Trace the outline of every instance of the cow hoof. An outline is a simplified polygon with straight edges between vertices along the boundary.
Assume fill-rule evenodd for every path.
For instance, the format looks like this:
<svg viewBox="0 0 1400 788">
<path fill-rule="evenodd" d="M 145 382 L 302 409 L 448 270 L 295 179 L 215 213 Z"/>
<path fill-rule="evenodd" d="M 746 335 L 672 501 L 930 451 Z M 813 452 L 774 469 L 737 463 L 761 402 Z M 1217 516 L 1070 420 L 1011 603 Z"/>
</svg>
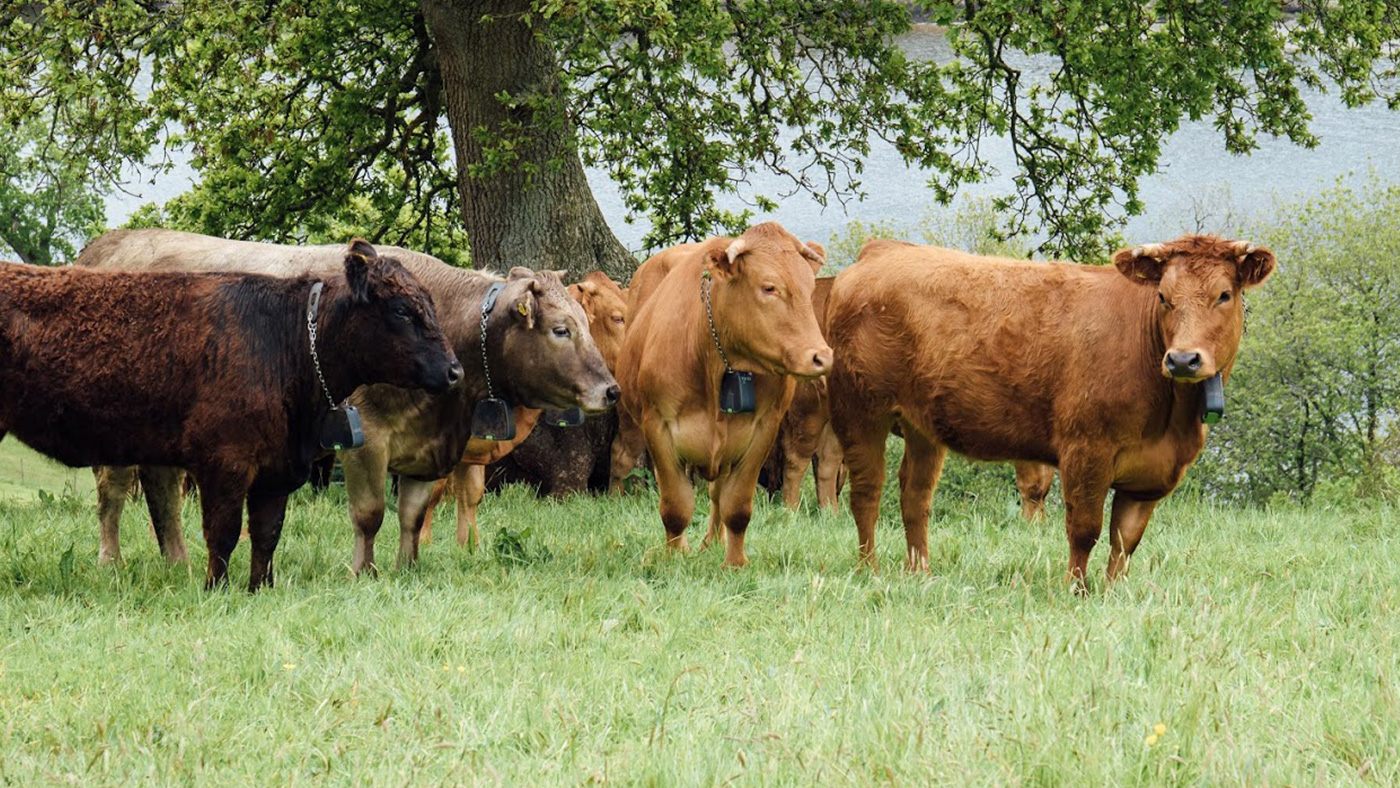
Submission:
<svg viewBox="0 0 1400 788">
<path fill-rule="evenodd" d="M 99 552 L 98 561 L 99 565 L 118 563 L 122 560 L 119 551 L 114 551 L 100 550 Z"/>
</svg>

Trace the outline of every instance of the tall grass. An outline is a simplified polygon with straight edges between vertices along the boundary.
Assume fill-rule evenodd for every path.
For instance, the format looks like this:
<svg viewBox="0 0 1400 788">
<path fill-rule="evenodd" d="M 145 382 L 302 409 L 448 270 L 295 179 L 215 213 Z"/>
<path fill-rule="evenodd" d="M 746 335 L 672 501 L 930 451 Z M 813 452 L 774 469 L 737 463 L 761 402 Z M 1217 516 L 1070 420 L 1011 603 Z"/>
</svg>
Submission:
<svg viewBox="0 0 1400 788">
<path fill-rule="evenodd" d="M 1006 494 L 951 495 L 935 512 L 929 576 L 898 571 L 904 547 L 894 508 L 887 506 L 878 535 L 882 572 L 858 571 L 850 516 L 815 513 L 810 490 L 796 515 L 761 501 L 749 536 L 750 566 L 723 570 L 719 550 L 676 558 L 663 553 L 654 492 L 625 498 L 539 501 L 517 488 L 488 498 L 482 508 L 484 546 L 472 555 L 443 540 L 426 546 L 418 568 L 354 581 L 347 576 L 350 538 L 342 490 L 294 497 L 278 561 L 278 587 L 258 594 L 201 591 L 203 552 L 193 505 L 186 507 L 195 565 L 170 567 L 159 557 L 141 506 L 128 507 L 123 566 L 96 565 L 95 506 L 85 497 L 0 505 L 0 783 L 19 785 L 429 785 L 614 783 L 660 785 L 972 784 L 985 785 L 1400 785 L 1400 541 L 1400 511 L 1382 506 L 1368 509 L 1226 509 L 1182 498 L 1161 507 L 1126 582 L 1103 589 L 1104 544 L 1091 565 L 1099 581 L 1088 600 L 1072 597 L 1061 581 L 1067 554 L 1058 507 L 1047 525 L 1020 522 Z M 247 577 L 247 547 L 240 547 L 232 570 L 236 584 Z M 394 533 L 382 534 L 381 555 L 392 555 Z"/>
</svg>

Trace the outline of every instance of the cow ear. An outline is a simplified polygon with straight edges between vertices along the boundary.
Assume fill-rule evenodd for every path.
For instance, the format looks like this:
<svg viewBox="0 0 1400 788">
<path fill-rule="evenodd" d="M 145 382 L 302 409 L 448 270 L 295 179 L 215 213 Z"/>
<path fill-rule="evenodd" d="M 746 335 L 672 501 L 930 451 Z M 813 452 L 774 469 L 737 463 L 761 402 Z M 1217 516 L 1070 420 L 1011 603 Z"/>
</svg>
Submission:
<svg viewBox="0 0 1400 788">
<path fill-rule="evenodd" d="M 513 317 L 523 322 L 527 330 L 535 328 L 538 299 L 541 288 L 537 280 L 531 279 L 519 298 L 515 301 L 511 308 Z"/>
<path fill-rule="evenodd" d="M 747 250 L 747 246 L 744 240 L 740 238 L 733 241 L 725 248 L 713 250 L 707 254 L 706 260 L 707 268 L 712 271 L 716 278 L 722 280 L 735 275 L 738 271 L 738 260 Z"/>
<path fill-rule="evenodd" d="M 584 294 L 591 294 L 596 293 L 598 289 L 598 285 L 592 281 L 584 280 L 568 286 L 569 294 L 578 300 Z"/>
<path fill-rule="evenodd" d="M 1113 258 L 1113 263 L 1124 276 L 1136 282 L 1155 284 L 1160 282 L 1165 268 L 1166 252 L 1163 244 L 1151 244 L 1118 251 Z"/>
<path fill-rule="evenodd" d="M 808 241 L 802 245 L 801 252 L 804 258 L 807 259 L 812 268 L 814 276 L 818 273 L 825 264 L 826 255 L 826 251 L 822 245 L 814 241 Z"/>
<path fill-rule="evenodd" d="M 1250 288 L 1263 283 L 1273 272 L 1276 266 L 1276 258 L 1270 250 L 1257 247 L 1251 243 L 1241 241 L 1234 244 L 1237 264 L 1236 276 L 1237 284 L 1242 288 Z"/>
<path fill-rule="evenodd" d="M 525 267 L 517 266 L 511 268 L 506 278 L 510 280 L 528 278 L 532 278 L 536 275 L 534 271 Z"/>
<path fill-rule="evenodd" d="M 370 267 L 380 262 L 377 252 L 366 240 L 357 238 L 351 242 L 344 263 L 345 274 L 353 300 L 357 303 L 366 303 L 369 299 L 369 281 Z"/>
</svg>

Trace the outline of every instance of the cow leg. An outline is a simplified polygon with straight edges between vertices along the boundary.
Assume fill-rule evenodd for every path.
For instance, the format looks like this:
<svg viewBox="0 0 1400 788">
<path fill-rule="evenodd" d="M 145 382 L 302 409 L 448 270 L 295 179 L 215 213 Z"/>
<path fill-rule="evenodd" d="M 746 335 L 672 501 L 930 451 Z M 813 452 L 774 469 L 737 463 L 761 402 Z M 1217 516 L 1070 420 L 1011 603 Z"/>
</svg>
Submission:
<svg viewBox="0 0 1400 788">
<path fill-rule="evenodd" d="M 1087 594 L 1086 574 L 1088 558 L 1102 530 L 1103 508 L 1112 477 L 1112 459 L 1104 457 L 1071 453 L 1062 454 L 1060 469 L 1062 489 L 1066 507 L 1066 532 L 1070 548 L 1070 556 L 1066 579 L 1077 594 Z"/>
<path fill-rule="evenodd" d="M 927 438 L 910 426 L 903 430 L 905 437 L 905 450 L 899 471 L 899 480 L 901 492 L 901 512 L 906 538 L 906 569 L 911 572 L 929 572 L 927 536 L 932 496 L 940 477 L 947 451 L 946 447 Z"/>
<path fill-rule="evenodd" d="M 248 526 L 251 548 L 249 591 L 255 592 L 264 586 L 274 586 L 273 558 L 284 524 L 288 495 L 262 492 L 255 487 L 248 493 Z"/>
<path fill-rule="evenodd" d="M 453 483 L 457 498 L 457 543 L 468 548 L 473 553 L 479 544 L 479 535 L 477 525 L 478 508 L 484 497 L 486 466 L 478 464 L 460 465 L 454 470 Z"/>
<path fill-rule="evenodd" d="M 734 568 L 743 567 L 748 563 L 745 550 L 745 535 L 752 516 L 753 501 L 761 463 L 750 463 L 747 456 L 738 466 L 728 473 L 721 475 L 718 485 L 718 500 L 711 504 L 716 507 L 724 529 L 725 555 L 724 566 Z"/>
<path fill-rule="evenodd" d="M 815 471 L 818 508 L 825 508 L 834 513 L 838 511 L 839 505 L 838 497 L 840 487 L 843 481 L 844 459 L 840 444 L 829 425 L 823 427 L 816 449 Z"/>
<path fill-rule="evenodd" d="M 709 526 L 700 546 L 701 551 L 706 550 L 711 544 L 724 541 L 724 535 L 720 503 L 723 475 L 708 483 L 708 491 L 710 506 Z"/>
<path fill-rule="evenodd" d="M 432 538 L 432 522 L 437 507 L 446 495 L 448 483 L 446 479 L 440 479 L 433 483 L 432 492 L 425 509 L 423 523 L 419 531 L 419 545 L 430 543 Z"/>
<path fill-rule="evenodd" d="M 1110 516 L 1110 530 L 1111 552 L 1106 571 L 1106 580 L 1111 583 L 1127 573 L 1131 558 L 1159 501 L 1155 500 L 1142 500 L 1122 491 L 1115 491 Z"/>
<path fill-rule="evenodd" d="M 209 589 L 228 583 L 228 566 L 231 555 L 238 543 L 244 505 L 248 493 L 249 478 L 232 473 L 204 472 L 196 478 L 199 489 L 202 514 L 202 527 L 208 551 L 208 564 L 205 587 Z"/>
<path fill-rule="evenodd" d="M 400 538 L 396 564 L 396 568 L 401 570 L 412 566 L 418 560 L 419 531 L 423 524 L 435 487 L 435 482 L 414 480 L 401 476 L 399 486 L 398 511 L 400 530 Z"/>
<path fill-rule="evenodd" d="M 182 523 L 183 483 L 186 471 L 179 468 L 155 466 L 141 466 L 139 474 L 154 532 L 162 553 L 170 563 L 184 563 L 189 559 L 182 532 Z"/>
<path fill-rule="evenodd" d="M 366 445 L 357 450 L 344 452 L 341 458 L 351 518 L 355 531 L 355 543 L 351 566 L 352 573 L 356 575 L 366 571 L 372 576 L 377 575 L 374 553 L 374 541 L 382 524 L 386 505 L 384 492 L 388 468 L 387 448 L 367 437 Z"/>
<path fill-rule="evenodd" d="M 886 477 L 885 451 L 888 428 L 880 429 L 868 423 L 855 423 L 837 427 L 837 434 L 842 446 L 850 476 L 849 504 L 857 529 L 860 561 L 873 570 L 878 564 L 874 550 L 875 530 L 881 493 Z"/>
<path fill-rule="evenodd" d="M 1046 499 L 1054 480 L 1054 466 L 1037 462 L 1014 462 L 1016 484 L 1021 500 L 1022 517 L 1029 522 L 1039 522 L 1045 519 L 1045 511 Z"/>
<path fill-rule="evenodd" d="M 613 439 L 611 451 L 609 492 L 613 495 L 622 495 L 625 491 L 625 480 L 636 468 L 643 451 L 649 447 L 649 442 L 641 427 L 619 410 L 617 435 Z M 693 498 L 693 488 L 691 494 Z"/>
<path fill-rule="evenodd" d="M 120 561 L 120 520 L 124 505 L 137 471 L 136 466 L 98 466 L 93 468 L 98 499 L 98 510 L 100 529 L 99 563 Z"/>
<path fill-rule="evenodd" d="M 674 445 L 659 419 L 654 426 L 650 426 L 647 433 L 646 448 L 651 456 L 660 499 L 659 510 L 665 532 L 665 543 L 668 548 L 685 553 L 689 548 L 686 532 L 694 512 L 694 486 L 681 464 Z M 614 441 L 614 492 L 621 488 L 616 474 L 618 441 Z"/>
</svg>

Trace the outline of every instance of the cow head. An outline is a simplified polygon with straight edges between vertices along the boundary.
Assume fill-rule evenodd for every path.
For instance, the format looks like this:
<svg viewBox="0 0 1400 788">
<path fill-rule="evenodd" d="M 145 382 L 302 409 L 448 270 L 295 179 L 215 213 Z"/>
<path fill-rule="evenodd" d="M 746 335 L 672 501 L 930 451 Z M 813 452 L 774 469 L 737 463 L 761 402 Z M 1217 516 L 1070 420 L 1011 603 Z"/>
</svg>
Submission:
<svg viewBox="0 0 1400 788">
<path fill-rule="evenodd" d="M 1261 284 L 1276 267 L 1273 253 L 1244 241 L 1229 241 L 1210 236 L 1186 236 L 1170 243 L 1151 244 L 1117 252 L 1113 262 L 1123 275 L 1145 287 L 1154 287 L 1156 320 L 1165 348 L 1160 367 L 1164 376 L 1182 382 L 1199 382 L 1231 367 L 1240 342 L 1244 321 L 1243 290 Z"/>
<path fill-rule="evenodd" d="M 624 338 L 628 316 L 628 306 L 625 293 L 617 284 L 601 271 L 595 271 L 569 287 L 568 292 L 582 307 L 588 319 L 589 331 L 609 371 L 615 370 L 617 359 Z"/>
<path fill-rule="evenodd" d="M 824 250 L 813 242 L 804 243 L 774 222 L 755 226 L 726 245 L 712 249 L 706 255 L 705 268 L 712 281 L 711 296 L 715 327 L 735 369 L 812 378 L 822 377 L 831 370 L 833 352 L 824 339 L 814 315 L 812 301 L 816 273 L 824 263 Z"/>
<path fill-rule="evenodd" d="M 561 272 L 538 271 L 517 267 L 511 270 L 497 306 L 505 305 L 511 323 L 498 347 L 501 355 L 501 369 L 508 371 L 506 383 L 516 403 L 527 407 L 565 409 L 577 407 L 588 413 L 603 412 L 612 407 L 619 397 L 619 389 L 589 331 L 589 323 L 582 306 L 570 296 L 561 281 Z"/>
<path fill-rule="evenodd" d="M 461 380 L 463 371 L 438 323 L 431 296 L 414 276 L 393 258 L 380 256 L 372 245 L 360 238 L 351 243 L 344 261 L 344 272 L 350 296 L 342 302 L 344 311 L 333 340 L 346 352 L 362 381 L 368 383 L 385 383 L 405 388 L 421 388 L 433 393 L 444 392 Z"/>
</svg>

